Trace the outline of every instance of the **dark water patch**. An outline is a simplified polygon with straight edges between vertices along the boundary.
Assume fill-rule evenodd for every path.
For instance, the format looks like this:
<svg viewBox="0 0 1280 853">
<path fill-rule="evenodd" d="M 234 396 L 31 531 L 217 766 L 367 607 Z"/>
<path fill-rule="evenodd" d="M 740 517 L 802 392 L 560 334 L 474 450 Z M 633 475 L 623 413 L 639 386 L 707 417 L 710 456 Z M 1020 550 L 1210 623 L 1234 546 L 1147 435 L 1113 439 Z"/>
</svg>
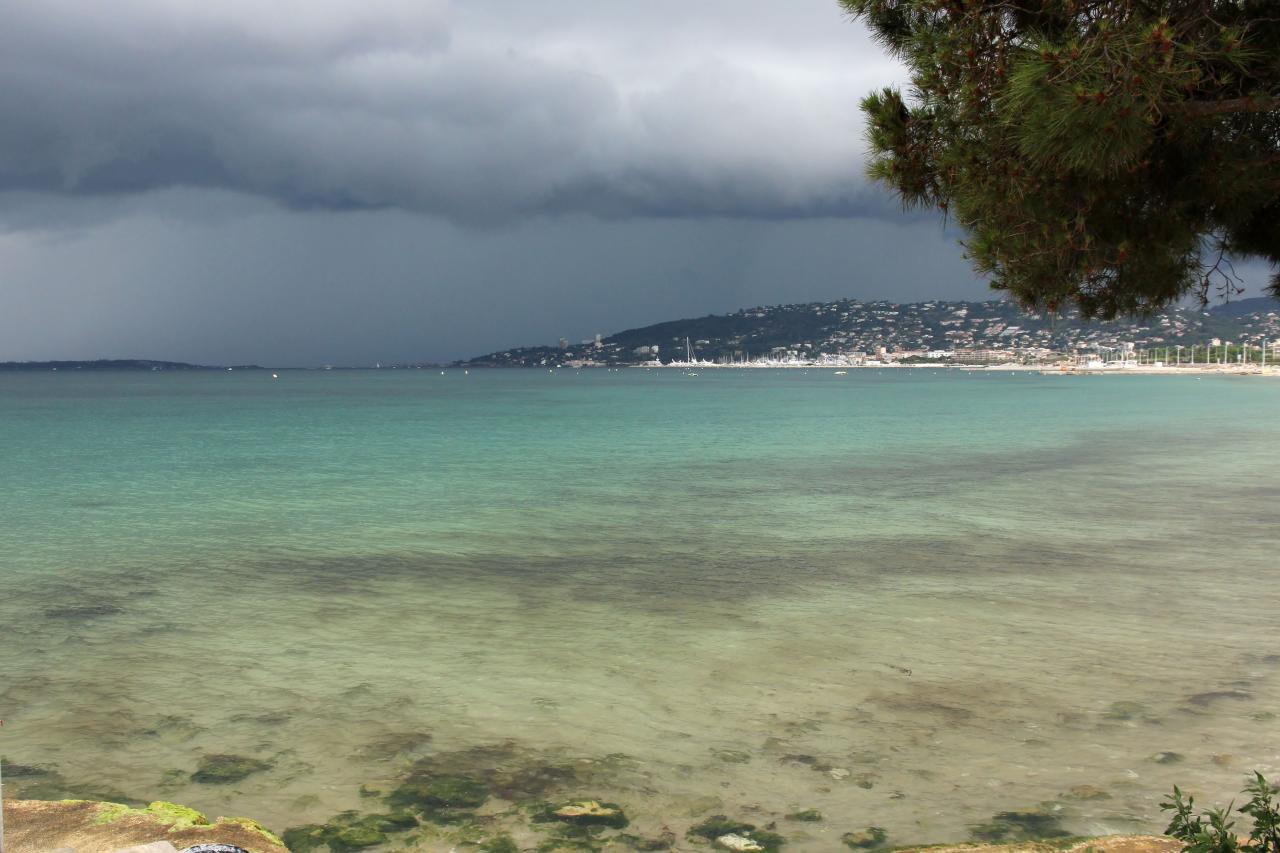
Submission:
<svg viewBox="0 0 1280 853">
<path fill-rule="evenodd" d="M 271 727 L 283 725 L 293 719 L 294 713 L 289 711 L 268 711 L 259 713 L 238 713 L 233 715 L 228 719 L 233 723 L 250 723 Z"/>
<path fill-rule="evenodd" d="M 441 791 L 456 793 L 463 800 L 474 802 L 482 796 L 517 802 L 548 799 L 557 794 L 568 794 L 605 785 L 616 785 L 623 775 L 635 772 L 636 761 L 623 754 L 613 754 L 600 758 L 576 757 L 562 753 L 527 748 L 511 740 L 459 749 L 433 752 L 414 761 L 400 777 L 400 793 L 392 793 L 388 798 L 389 804 L 400 806 L 423 798 L 442 799 Z"/>
<path fill-rule="evenodd" d="M 1223 700 L 1231 700 L 1240 701 L 1253 699 L 1253 694 L 1244 690 L 1236 689 L 1225 689 L 1198 693 L 1188 697 L 1186 701 L 1191 705 L 1201 708 L 1206 708 Z"/>
<path fill-rule="evenodd" d="M 96 499 L 84 498 L 82 499 L 70 499 L 66 501 L 66 506 L 75 509 L 104 509 L 111 508 L 118 505 L 117 501 L 106 499 Z"/>
<path fill-rule="evenodd" d="M 148 801 L 132 795 L 114 787 L 91 782 L 67 780 L 60 772 L 47 770 L 38 775 L 26 777 L 13 786 L 15 796 L 20 799 L 53 801 L 64 800 L 90 800 L 125 804 L 134 807 L 144 806 Z M 10 767 L 6 763 L 4 770 L 6 778 L 10 776 Z"/>
<path fill-rule="evenodd" d="M 143 736 L 159 738 L 170 742 L 179 743 L 188 741 L 203 733 L 207 729 L 195 723 L 191 717 L 182 715 L 161 715 L 138 733 Z"/>
<path fill-rule="evenodd" d="M 417 731 L 403 731 L 381 734 L 356 750 L 356 758 L 378 763 L 387 762 L 417 753 L 431 744 L 433 737 L 432 733 Z"/>
<path fill-rule="evenodd" d="M 53 768 L 43 765 L 28 765 L 11 761 L 8 757 L 0 756 L 0 768 L 3 772 L 4 778 L 11 780 L 16 779 L 24 779 L 55 778 L 59 775 Z"/>
<path fill-rule="evenodd" d="M 117 615 L 124 612 L 123 608 L 111 603 L 94 603 L 92 604 L 76 604 L 56 606 L 44 609 L 43 614 L 45 618 L 75 621 L 88 621 L 104 617 Z"/>
</svg>

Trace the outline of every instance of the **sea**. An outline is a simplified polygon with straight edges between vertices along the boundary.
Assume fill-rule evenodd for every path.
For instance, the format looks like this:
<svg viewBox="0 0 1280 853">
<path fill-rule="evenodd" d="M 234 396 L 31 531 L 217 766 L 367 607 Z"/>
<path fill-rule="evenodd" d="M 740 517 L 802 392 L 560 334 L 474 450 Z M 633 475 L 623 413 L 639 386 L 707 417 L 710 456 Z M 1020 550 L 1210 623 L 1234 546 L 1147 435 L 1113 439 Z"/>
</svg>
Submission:
<svg viewBox="0 0 1280 853">
<path fill-rule="evenodd" d="M 713 814 L 775 828 L 791 851 L 844 849 L 845 834 L 880 826 L 891 846 L 958 841 L 1034 824 L 1074 835 L 1162 831 L 1161 801 L 1176 783 L 1206 805 L 1227 804 L 1254 770 L 1280 777 L 1280 380 L 1229 376 L 1064 376 L 982 370 L 496 370 L 413 370 L 0 373 L 0 712 L 7 795 L 179 801 L 212 815 L 247 815 L 278 831 L 350 810 L 372 811 L 405 774 L 434 760 L 471 779 L 520 778 L 496 793 L 481 813 L 500 823 L 511 799 L 587 797 L 620 804 L 640 835 L 673 837 L 686 850 L 685 829 Z M 193 780 L 202 760 L 223 754 L 254 758 L 256 772 L 222 785 Z M 811 809 L 823 820 L 787 819 Z"/>
</svg>

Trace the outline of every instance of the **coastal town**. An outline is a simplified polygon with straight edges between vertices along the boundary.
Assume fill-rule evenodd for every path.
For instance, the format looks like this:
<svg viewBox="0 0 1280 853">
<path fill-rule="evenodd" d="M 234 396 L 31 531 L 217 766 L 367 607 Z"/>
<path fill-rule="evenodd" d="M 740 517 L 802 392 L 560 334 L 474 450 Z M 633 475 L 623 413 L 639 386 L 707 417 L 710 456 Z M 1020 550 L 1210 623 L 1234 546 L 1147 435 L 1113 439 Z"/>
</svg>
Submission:
<svg viewBox="0 0 1280 853">
<path fill-rule="evenodd" d="M 1255 298 L 1209 306 L 1176 307 L 1144 318 L 1103 322 L 1084 320 L 1074 313 L 1026 313 L 1008 301 L 900 303 L 856 300 L 754 307 L 727 314 L 667 322 L 606 336 L 601 334 L 574 343 L 562 338 L 556 345 L 514 348 L 457 363 L 466 367 L 873 367 L 926 365 L 980 367 L 1001 366 L 1082 370 L 1270 367 L 1280 364 L 1280 302 L 1267 298 Z"/>
</svg>

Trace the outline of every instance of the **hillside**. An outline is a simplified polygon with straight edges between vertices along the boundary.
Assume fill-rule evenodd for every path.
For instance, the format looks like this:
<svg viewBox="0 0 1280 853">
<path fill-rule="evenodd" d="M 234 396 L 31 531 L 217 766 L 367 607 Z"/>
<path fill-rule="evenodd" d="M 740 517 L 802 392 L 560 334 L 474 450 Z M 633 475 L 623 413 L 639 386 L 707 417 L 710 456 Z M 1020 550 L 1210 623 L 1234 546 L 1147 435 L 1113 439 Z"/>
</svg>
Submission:
<svg viewBox="0 0 1280 853">
<path fill-rule="evenodd" d="M 1105 322 L 1083 321 L 1073 313 L 1057 316 L 1024 312 L 1006 301 L 899 303 L 857 300 L 755 307 L 728 314 L 669 321 L 571 345 L 512 348 L 458 363 L 467 366 L 552 366 L 576 363 L 626 365 L 685 359 L 687 337 L 697 360 L 728 362 L 767 357 L 809 359 L 827 355 L 894 353 L 904 357 L 949 353 L 956 357 L 980 351 L 1009 352 L 1019 356 L 1067 353 L 1086 348 L 1203 346 L 1217 340 L 1254 345 L 1280 339 L 1280 301 L 1260 297 L 1208 308 L 1175 308 L 1144 319 Z"/>
</svg>

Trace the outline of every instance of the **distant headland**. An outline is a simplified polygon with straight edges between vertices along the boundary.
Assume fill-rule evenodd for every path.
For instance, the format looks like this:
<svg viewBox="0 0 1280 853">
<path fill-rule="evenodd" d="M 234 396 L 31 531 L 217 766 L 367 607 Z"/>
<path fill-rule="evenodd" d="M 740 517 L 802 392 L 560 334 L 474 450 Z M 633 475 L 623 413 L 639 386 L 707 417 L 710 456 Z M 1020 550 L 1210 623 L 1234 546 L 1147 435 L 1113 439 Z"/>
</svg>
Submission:
<svg viewBox="0 0 1280 853">
<path fill-rule="evenodd" d="M 192 371 L 259 370 L 266 369 L 256 365 L 201 365 L 179 362 L 138 359 L 100 359 L 81 361 L 74 360 L 5 362 L 0 362 L 0 371 L 122 370 L 127 371 Z"/>
</svg>

